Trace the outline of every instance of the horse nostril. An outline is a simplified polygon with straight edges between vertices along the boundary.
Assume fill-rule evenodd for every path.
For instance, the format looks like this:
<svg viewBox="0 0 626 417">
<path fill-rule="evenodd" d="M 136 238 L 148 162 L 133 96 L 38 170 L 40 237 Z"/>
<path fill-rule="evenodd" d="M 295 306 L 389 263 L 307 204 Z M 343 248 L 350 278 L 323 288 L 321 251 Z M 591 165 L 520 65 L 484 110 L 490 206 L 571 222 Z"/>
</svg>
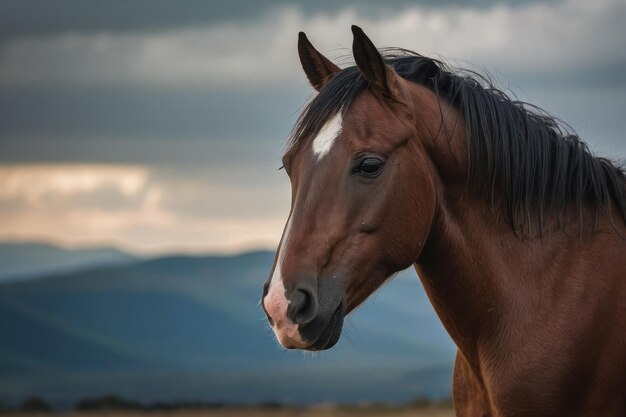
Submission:
<svg viewBox="0 0 626 417">
<path fill-rule="evenodd" d="M 302 325 L 311 322 L 316 317 L 318 310 L 318 301 L 314 293 L 306 289 L 295 289 L 291 295 L 289 301 L 289 305 L 287 311 L 287 315 L 294 323 Z"/>
</svg>

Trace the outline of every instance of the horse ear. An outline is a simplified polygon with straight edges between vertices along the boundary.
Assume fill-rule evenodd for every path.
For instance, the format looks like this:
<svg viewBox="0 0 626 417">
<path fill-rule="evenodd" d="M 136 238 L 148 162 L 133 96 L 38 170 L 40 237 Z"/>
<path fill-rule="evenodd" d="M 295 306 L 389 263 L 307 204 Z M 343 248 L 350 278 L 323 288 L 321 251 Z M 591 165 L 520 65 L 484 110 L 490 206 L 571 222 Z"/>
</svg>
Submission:
<svg viewBox="0 0 626 417">
<path fill-rule="evenodd" d="M 395 72 L 392 68 L 385 64 L 382 57 L 370 39 L 365 34 L 361 28 L 355 25 L 351 26 L 354 37 L 353 42 L 353 52 L 355 61 L 359 70 L 368 81 L 374 92 L 379 94 L 386 98 L 391 98 L 395 83 Z"/>
<path fill-rule="evenodd" d="M 302 66 L 307 77 L 312 86 L 319 92 L 333 74 L 340 71 L 340 68 L 316 50 L 307 38 L 304 32 L 299 32 L 298 48 L 299 56 Z"/>
</svg>

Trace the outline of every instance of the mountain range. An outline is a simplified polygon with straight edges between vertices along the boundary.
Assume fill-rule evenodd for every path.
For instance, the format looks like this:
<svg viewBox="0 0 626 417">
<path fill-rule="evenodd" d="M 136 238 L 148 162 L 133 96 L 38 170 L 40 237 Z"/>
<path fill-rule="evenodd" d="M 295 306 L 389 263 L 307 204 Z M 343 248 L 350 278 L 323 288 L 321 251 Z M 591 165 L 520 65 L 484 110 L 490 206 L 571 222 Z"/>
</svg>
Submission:
<svg viewBox="0 0 626 417">
<path fill-rule="evenodd" d="M 34 275 L 27 279 L 9 279 L 0 284 L 0 401 L 11 404 L 33 395 L 41 396 L 58 407 L 67 407 L 81 398 L 110 394 L 145 402 L 184 400 L 242 403 L 277 402 L 303 404 L 326 402 L 403 402 L 419 396 L 446 397 L 450 395 L 451 366 L 455 348 L 432 309 L 414 271 L 401 272 L 348 318 L 340 342 L 333 349 L 315 354 L 283 350 L 276 342 L 259 305 L 261 289 L 273 262 L 273 252 L 257 251 L 234 256 L 173 256 L 144 260 L 121 256 L 110 262 L 84 263 L 81 268 Z"/>
<path fill-rule="evenodd" d="M 45 243 L 35 242 L 0 242 L 0 282 L 29 278 L 33 276 L 49 274 L 53 272 L 65 272 L 93 267 L 99 265 L 114 265 L 128 263 L 135 261 L 137 257 L 111 247 L 71 248 L 71 249 Z"/>
</svg>

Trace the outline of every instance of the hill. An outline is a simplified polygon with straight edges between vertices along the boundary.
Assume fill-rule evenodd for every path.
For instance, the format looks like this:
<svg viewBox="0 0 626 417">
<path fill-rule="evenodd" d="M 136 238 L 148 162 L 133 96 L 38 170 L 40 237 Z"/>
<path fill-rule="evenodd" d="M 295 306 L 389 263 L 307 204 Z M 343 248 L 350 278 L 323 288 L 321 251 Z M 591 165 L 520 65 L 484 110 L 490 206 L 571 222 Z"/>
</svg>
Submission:
<svg viewBox="0 0 626 417">
<path fill-rule="evenodd" d="M 114 248 L 106 247 L 83 248 L 69 249 L 45 243 L 33 242 L 18 243 L 10 242 L 0 242 L 0 282 L 29 278 L 54 272 L 64 272 L 106 265 L 117 265 L 131 262 L 137 260 L 133 256 Z"/>
<path fill-rule="evenodd" d="M 0 284 L 0 402 L 16 402 L 30 395 L 39 395 L 58 406 L 68 405 L 81 397 L 111 394 L 142 401 L 193 400 L 245 403 L 278 401 L 293 403 L 375 401 L 404 401 L 419 396 L 449 397 L 453 345 L 435 316 L 414 272 L 403 273 L 383 288 L 347 321 L 344 335 L 335 348 L 314 355 L 282 350 L 274 340 L 258 303 L 262 284 L 271 268 L 273 253 L 253 252 L 234 257 L 200 257 L 178 256 L 58 274 L 39 279 Z"/>
</svg>

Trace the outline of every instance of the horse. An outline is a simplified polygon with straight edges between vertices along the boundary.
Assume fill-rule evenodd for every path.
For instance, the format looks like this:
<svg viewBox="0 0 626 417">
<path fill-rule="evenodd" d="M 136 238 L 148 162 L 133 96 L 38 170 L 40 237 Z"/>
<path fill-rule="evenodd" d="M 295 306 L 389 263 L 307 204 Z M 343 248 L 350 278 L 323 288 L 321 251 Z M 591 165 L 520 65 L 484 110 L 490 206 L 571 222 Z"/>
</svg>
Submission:
<svg viewBox="0 0 626 417">
<path fill-rule="evenodd" d="M 609 160 L 592 155 L 586 144 L 564 123 L 539 108 L 517 100 L 495 87 L 488 77 L 474 71 L 454 69 L 439 60 L 401 49 L 378 50 L 361 29 L 352 25 L 354 66 L 341 69 L 315 49 L 303 32 L 299 33 L 298 50 L 303 70 L 316 93 L 297 120 L 282 161 L 292 187 L 291 208 L 268 280 L 263 285 L 262 305 L 276 337 L 285 348 L 315 351 L 332 348 L 340 338 L 344 318 L 398 271 L 414 266 L 436 313 L 458 348 L 454 364 L 452 396 L 457 416 L 626 416 L 626 178 L 624 170 Z"/>
</svg>

